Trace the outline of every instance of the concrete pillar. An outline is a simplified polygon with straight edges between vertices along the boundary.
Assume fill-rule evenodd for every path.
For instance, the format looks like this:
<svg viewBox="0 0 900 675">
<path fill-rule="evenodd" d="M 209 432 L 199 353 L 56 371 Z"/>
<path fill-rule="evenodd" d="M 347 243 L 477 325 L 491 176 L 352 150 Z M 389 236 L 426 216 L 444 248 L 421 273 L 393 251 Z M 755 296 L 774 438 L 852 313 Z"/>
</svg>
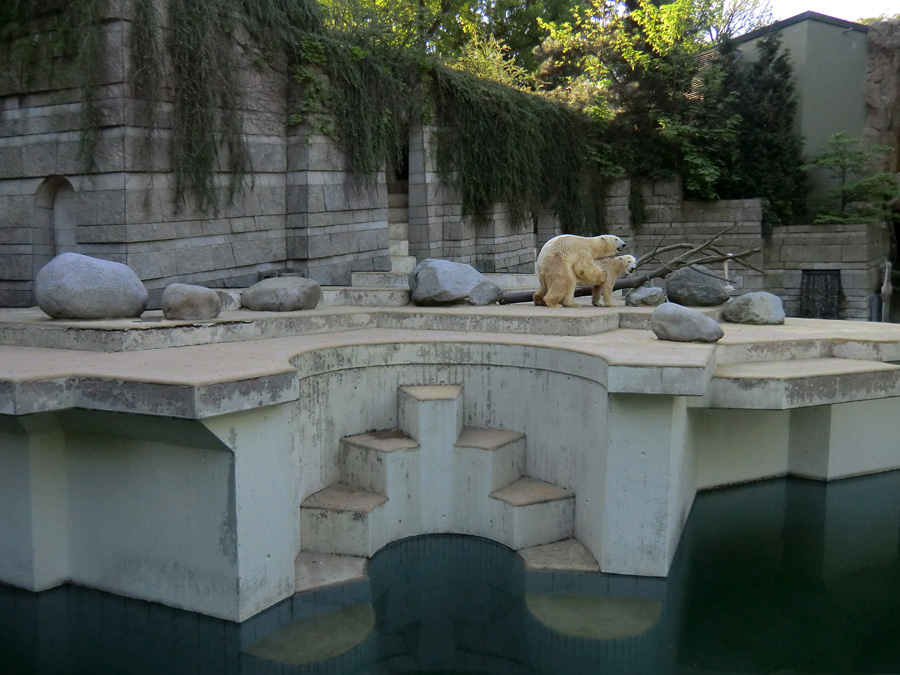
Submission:
<svg viewBox="0 0 900 675">
<path fill-rule="evenodd" d="M 0 416 L 0 535 L 0 581 L 32 591 L 41 591 L 68 581 L 67 470 L 63 433 L 52 414 L 39 414 L 19 417 Z"/>
<path fill-rule="evenodd" d="M 694 450 L 688 441 L 689 427 L 685 397 L 624 394 L 611 394 L 609 403 L 603 544 L 599 559 L 602 572 L 662 576 L 667 574 L 696 491 Z"/>
</svg>

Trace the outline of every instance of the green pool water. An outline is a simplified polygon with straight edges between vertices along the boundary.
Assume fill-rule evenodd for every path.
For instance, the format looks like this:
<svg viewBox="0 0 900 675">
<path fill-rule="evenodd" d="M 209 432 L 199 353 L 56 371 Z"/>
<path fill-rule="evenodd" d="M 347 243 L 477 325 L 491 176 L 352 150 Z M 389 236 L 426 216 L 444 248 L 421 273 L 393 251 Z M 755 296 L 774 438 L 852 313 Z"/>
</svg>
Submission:
<svg viewBox="0 0 900 675">
<path fill-rule="evenodd" d="M 668 579 L 526 571 L 516 555 L 499 544 L 471 537 L 445 535 L 408 539 L 385 548 L 369 562 L 369 581 L 299 595 L 240 625 L 73 586 L 35 594 L 0 586 L 0 673 L 193 673 L 382 675 L 392 673 L 442 675 L 598 674 L 701 675 L 744 673 L 773 675 L 841 673 L 868 674 L 900 673 L 900 471 L 827 484 L 796 479 L 778 479 L 698 494 Z"/>
</svg>

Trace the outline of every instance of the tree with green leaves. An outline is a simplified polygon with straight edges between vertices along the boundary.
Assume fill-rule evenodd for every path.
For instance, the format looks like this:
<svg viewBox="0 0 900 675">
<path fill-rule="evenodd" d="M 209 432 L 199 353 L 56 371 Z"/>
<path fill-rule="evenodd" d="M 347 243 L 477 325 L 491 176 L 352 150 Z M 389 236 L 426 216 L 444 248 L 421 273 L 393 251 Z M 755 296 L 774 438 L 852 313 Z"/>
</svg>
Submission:
<svg viewBox="0 0 900 675">
<path fill-rule="evenodd" d="M 718 65 L 723 71 L 723 89 L 732 93 L 727 107 L 741 118 L 732 144 L 721 146 L 719 150 L 729 169 L 722 172 L 715 188 L 721 198 L 730 199 L 756 197 L 763 199 L 764 211 L 764 231 L 768 231 L 772 224 L 797 222 L 806 214 L 806 179 L 802 167 L 802 139 L 796 131 L 797 97 L 793 82 L 793 72 L 789 56 L 782 48 L 778 33 L 772 33 L 756 42 L 757 58 L 749 62 L 739 54 L 732 43 L 725 41 L 720 45 Z"/>
<path fill-rule="evenodd" d="M 836 184 L 829 194 L 814 221 L 818 223 L 829 223 L 890 222 L 892 218 L 891 205 L 900 198 L 900 185 L 895 175 L 877 169 L 876 161 L 891 152 L 890 147 L 881 145 L 863 146 L 859 140 L 843 132 L 831 136 L 826 142 L 826 148 L 802 168 L 807 169 L 825 169 Z"/>
</svg>

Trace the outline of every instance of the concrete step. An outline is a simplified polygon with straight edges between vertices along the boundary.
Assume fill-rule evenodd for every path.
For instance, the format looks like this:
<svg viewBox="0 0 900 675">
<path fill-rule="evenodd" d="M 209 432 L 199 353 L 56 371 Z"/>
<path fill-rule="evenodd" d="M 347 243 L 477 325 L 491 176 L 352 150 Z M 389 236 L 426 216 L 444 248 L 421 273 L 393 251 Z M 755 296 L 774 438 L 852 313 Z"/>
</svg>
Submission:
<svg viewBox="0 0 900 675">
<path fill-rule="evenodd" d="M 345 287 L 331 286 L 322 288 L 322 297 L 320 305 L 325 307 L 344 306 L 373 307 L 399 307 L 409 304 L 410 298 L 409 288 L 397 287 Z"/>
<path fill-rule="evenodd" d="M 464 475 L 458 476 L 462 480 L 469 480 L 473 487 L 473 494 L 488 494 L 511 483 L 521 477 L 525 469 L 525 434 L 518 432 L 492 429 L 465 427 L 457 439 L 454 449 L 458 459 L 454 464 Z"/>
<path fill-rule="evenodd" d="M 398 418 L 399 428 L 402 432 L 421 444 L 425 440 L 451 444 L 460 436 L 463 428 L 463 398 L 461 385 L 424 385 L 422 386 L 401 386 L 398 391 Z"/>
<path fill-rule="evenodd" d="M 537 290 L 540 285 L 537 274 L 522 274 L 500 273 L 488 273 L 484 275 L 491 281 L 504 289 L 511 290 Z"/>
<path fill-rule="evenodd" d="M 408 289 L 409 275 L 392 272 L 353 272 L 351 275 L 351 281 L 354 288 L 388 287 L 397 288 L 404 288 Z"/>
<path fill-rule="evenodd" d="M 403 191 L 393 192 L 394 191 L 388 193 L 388 208 L 408 208 L 409 198 L 408 189 Z"/>
<path fill-rule="evenodd" d="M 389 254 L 392 258 L 396 257 L 400 258 L 409 256 L 409 242 L 405 239 L 399 239 L 397 240 L 390 240 L 389 245 Z"/>
<path fill-rule="evenodd" d="M 408 274 L 412 272 L 417 263 L 417 258 L 414 256 L 391 256 L 391 270 L 393 273 L 404 274 Z"/>
<path fill-rule="evenodd" d="M 389 231 L 389 238 L 391 241 L 400 240 L 408 240 L 409 236 L 409 230 L 408 219 L 405 218 L 398 221 L 389 221 L 388 227 Z"/>
<path fill-rule="evenodd" d="M 352 487 L 383 495 L 397 495 L 408 492 L 409 481 L 417 475 L 417 456 L 418 444 L 398 429 L 375 431 L 340 439 L 339 468 L 342 482 Z"/>
<path fill-rule="evenodd" d="M 517 480 L 491 493 L 490 497 L 501 504 L 502 520 L 498 539 L 514 550 L 555 542 L 572 537 L 574 532 L 575 495 L 570 491 L 529 476 L 523 476 Z"/>
<path fill-rule="evenodd" d="M 383 517 L 379 518 L 379 513 L 388 500 L 382 495 L 352 487 L 342 483 L 338 483 L 308 497 L 300 506 L 300 515 L 302 538 L 302 549 L 306 552 L 369 557 L 386 543 L 384 531 Z"/>
<path fill-rule="evenodd" d="M 404 223 L 408 222 L 409 216 L 409 210 L 406 204 L 395 206 L 389 206 L 388 211 L 388 223 Z"/>
</svg>

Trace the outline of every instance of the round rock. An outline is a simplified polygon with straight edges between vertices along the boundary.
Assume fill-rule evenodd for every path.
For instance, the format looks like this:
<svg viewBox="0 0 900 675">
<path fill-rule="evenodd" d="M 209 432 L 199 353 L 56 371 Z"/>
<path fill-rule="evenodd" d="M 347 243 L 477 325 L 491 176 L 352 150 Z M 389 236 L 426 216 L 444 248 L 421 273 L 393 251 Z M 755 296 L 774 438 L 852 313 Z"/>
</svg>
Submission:
<svg viewBox="0 0 900 675">
<path fill-rule="evenodd" d="M 680 268 L 666 277 L 666 293 L 669 301 L 688 307 L 720 305 L 728 300 L 730 296 L 730 286 L 722 280 L 714 276 L 709 270 L 702 266 L 698 265 Z"/>
<path fill-rule="evenodd" d="M 470 265 L 441 259 L 426 259 L 419 263 L 410 275 L 409 283 L 413 304 L 427 306 L 458 304 L 467 304 L 481 306 L 496 303 L 502 296 L 502 290 Z"/>
<path fill-rule="evenodd" d="M 762 325 L 779 325 L 785 323 L 785 314 L 781 298 L 768 292 L 761 291 L 748 293 L 735 298 L 726 304 L 722 316 L 723 320 L 734 323 Z"/>
<path fill-rule="evenodd" d="M 185 320 L 189 321 L 204 320 L 215 318 L 220 314 L 222 305 L 220 297 L 216 291 L 202 286 L 178 283 L 174 283 L 167 286 L 162 294 L 161 305 L 164 317 L 170 320 Z"/>
<path fill-rule="evenodd" d="M 656 308 L 651 316 L 650 327 L 653 333 L 661 340 L 685 342 L 715 342 L 722 338 L 724 333 L 721 327 L 715 320 L 696 310 L 673 303 L 667 302 Z"/>
<path fill-rule="evenodd" d="M 655 307 L 666 301 L 666 294 L 665 289 L 659 287 L 647 286 L 641 286 L 631 290 L 626 294 L 625 301 L 626 306 L 635 307 Z"/>
<path fill-rule="evenodd" d="M 316 307 L 321 298 L 321 288 L 318 282 L 301 277 L 277 277 L 264 280 L 243 291 L 241 298 L 241 304 L 243 308 L 255 311 L 294 311 L 312 309 Z"/>
<path fill-rule="evenodd" d="M 66 252 L 54 258 L 38 272 L 35 282 L 35 295 L 38 306 L 52 318 L 65 319 L 100 319 L 131 318 L 140 316 L 146 307 L 148 299 L 148 292 L 136 274 L 124 264 L 95 258 L 71 252 Z"/>
</svg>

